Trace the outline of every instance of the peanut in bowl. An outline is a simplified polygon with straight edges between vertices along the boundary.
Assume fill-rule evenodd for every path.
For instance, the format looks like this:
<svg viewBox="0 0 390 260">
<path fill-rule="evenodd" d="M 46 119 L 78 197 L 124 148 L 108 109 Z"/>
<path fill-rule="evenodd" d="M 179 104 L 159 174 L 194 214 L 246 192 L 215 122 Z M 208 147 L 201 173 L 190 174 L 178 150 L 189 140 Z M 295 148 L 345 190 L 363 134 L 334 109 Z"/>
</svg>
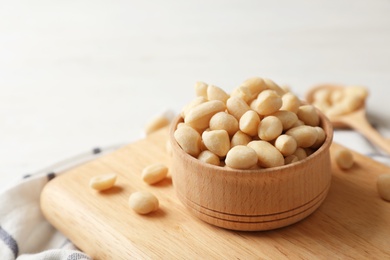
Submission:
<svg viewBox="0 0 390 260">
<path fill-rule="evenodd" d="M 172 161 L 171 170 L 174 188 L 179 199 L 195 216 L 210 224 L 227 229 L 246 231 L 268 230 L 287 226 L 303 219 L 315 211 L 326 198 L 331 180 L 330 146 L 332 142 L 333 130 L 331 123 L 321 112 L 297 100 L 291 93 L 280 90 L 258 77 L 244 82 L 239 91 L 234 92 L 230 97 L 214 86 L 210 88 L 206 97 L 197 97 L 193 110 L 187 109 L 171 123 L 170 137 Z M 252 136 L 244 145 L 240 144 L 240 149 L 236 149 L 235 133 L 243 131 Z M 307 157 L 297 159 L 298 153 L 291 155 L 292 151 L 303 151 L 312 149 Z M 248 116 L 253 119 L 257 115 L 243 115 L 248 111 L 255 111 L 261 120 L 247 121 Z M 221 123 L 218 127 L 213 127 L 215 117 L 223 118 L 228 124 Z M 204 151 L 218 159 L 212 159 L 201 156 Z M 245 97 L 241 96 L 237 97 L 237 93 L 250 93 Z M 218 90 L 218 95 L 211 95 L 210 90 Z M 233 122 L 232 115 L 239 122 L 239 126 Z M 254 121 L 256 126 L 254 132 L 251 125 Z M 304 125 L 296 124 L 298 118 Z M 237 158 L 244 161 L 241 165 Z M 296 150 L 291 143 L 297 146 Z"/>
<path fill-rule="evenodd" d="M 173 183 L 177 196 L 190 212 L 202 220 L 210 224 L 227 229 L 246 231 L 268 230 L 290 225 L 303 219 L 315 211 L 325 199 L 329 189 L 331 180 L 330 147 L 332 141 L 333 131 L 331 124 L 326 117 L 320 114 L 321 124 L 326 133 L 326 140 L 319 149 L 306 158 L 297 162 L 283 166 L 264 169 L 257 169 L 241 170 L 207 164 L 184 152 L 174 138 L 174 132 L 177 126 L 183 120 L 180 116 L 172 123 L 170 131 L 170 139 L 172 150 L 172 164 L 171 168 Z"/>
</svg>

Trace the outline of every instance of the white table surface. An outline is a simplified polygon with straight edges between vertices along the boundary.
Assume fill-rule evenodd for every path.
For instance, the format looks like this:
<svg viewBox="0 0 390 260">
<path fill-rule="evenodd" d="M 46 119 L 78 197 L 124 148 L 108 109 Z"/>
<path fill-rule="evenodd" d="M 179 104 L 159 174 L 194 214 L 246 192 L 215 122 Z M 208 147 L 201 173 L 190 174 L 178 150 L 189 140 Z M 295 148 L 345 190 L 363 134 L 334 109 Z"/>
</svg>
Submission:
<svg viewBox="0 0 390 260">
<path fill-rule="evenodd" d="M 202 81 L 219 86 L 229 91 L 248 77 L 257 76 L 268 77 L 280 84 L 288 84 L 293 91 L 302 96 L 312 85 L 328 82 L 363 85 L 369 87 L 370 95 L 367 102 L 369 118 L 385 136 L 390 137 L 389 99 L 390 93 L 390 0 L 274 1 L 92 1 L 0 0 L 0 188 L 14 180 L 74 155 L 99 147 L 128 142 L 140 136 L 145 124 L 155 115 L 168 108 L 178 111 L 194 97 L 193 86 L 196 81 Z"/>
</svg>

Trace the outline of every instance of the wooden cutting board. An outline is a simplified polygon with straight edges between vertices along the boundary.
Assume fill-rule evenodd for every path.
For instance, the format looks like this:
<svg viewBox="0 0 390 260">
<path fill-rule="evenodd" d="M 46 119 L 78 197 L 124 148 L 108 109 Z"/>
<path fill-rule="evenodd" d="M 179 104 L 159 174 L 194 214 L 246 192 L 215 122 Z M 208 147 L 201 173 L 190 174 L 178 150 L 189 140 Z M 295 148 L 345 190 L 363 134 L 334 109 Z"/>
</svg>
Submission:
<svg viewBox="0 0 390 260">
<path fill-rule="evenodd" d="M 177 199 L 172 184 L 172 180 L 168 178 L 157 185 L 151 186 L 143 182 L 140 177 L 142 169 L 151 163 L 160 162 L 169 164 L 169 157 L 166 151 L 167 129 L 163 129 L 142 140 L 128 145 L 102 157 L 73 169 L 49 182 L 42 193 L 41 202 L 43 213 L 52 224 L 62 232 L 82 250 L 95 259 L 325 259 L 390 259 L 390 204 L 379 197 L 376 187 L 376 177 L 382 173 L 390 173 L 389 168 L 364 156 L 355 153 L 356 165 L 348 171 L 342 171 L 332 162 L 333 177 L 329 195 L 317 211 L 302 221 L 287 227 L 271 231 L 255 232 L 240 232 L 227 230 L 210 225 L 192 216 Z M 149 215 L 139 215 L 129 208 L 128 199 L 131 192 L 145 190 L 155 194 L 160 200 L 160 209 Z M 96 175 L 114 172 L 118 174 L 117 186 L 105 192 L 97 192 L 89 188 L 88 184 L 91 177 Z M 340 147 L 333 143 L 332 151 Z"/>
</svg>

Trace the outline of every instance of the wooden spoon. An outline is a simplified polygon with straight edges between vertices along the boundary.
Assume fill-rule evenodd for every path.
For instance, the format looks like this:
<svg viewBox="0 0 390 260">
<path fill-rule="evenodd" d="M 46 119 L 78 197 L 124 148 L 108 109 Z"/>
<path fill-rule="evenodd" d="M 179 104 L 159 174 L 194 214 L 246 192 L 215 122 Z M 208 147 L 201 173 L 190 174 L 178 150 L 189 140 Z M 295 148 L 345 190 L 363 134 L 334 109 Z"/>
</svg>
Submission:
<svg viewBox="0 0 390 260">
<path fill-rule="evenodd" d="M 354 129 L 360 133 L 373 143 L 379 147 L 384 151 L 390 154 L 390 142 L 383 137 L 378 131 L 374 129 L 368 121 L 366 116 L 366 112 L 365 105 L 362 105 L 361 107 L 354 111 L 350 113 L 341 115 L 333 116 L 327 116 L 335 128 L 343 128 L 348 127 Z M 317 90 L 324 89 L 335 90 L 344 88 L 344 85 L 327 84 L 323 84 L 315 87 L 309 90 L 306 95 L 306 101 L 311 104 L 314 100 L 314 95 Z"/>
</svg>

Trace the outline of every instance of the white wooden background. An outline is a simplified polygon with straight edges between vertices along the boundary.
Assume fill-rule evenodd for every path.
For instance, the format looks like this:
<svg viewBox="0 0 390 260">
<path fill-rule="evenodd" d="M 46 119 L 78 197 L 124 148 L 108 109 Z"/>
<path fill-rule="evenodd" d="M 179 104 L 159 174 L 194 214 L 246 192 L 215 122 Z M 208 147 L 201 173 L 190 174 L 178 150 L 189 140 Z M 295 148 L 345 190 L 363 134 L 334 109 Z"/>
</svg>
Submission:
<svg viewBox="0 0 390 260">
<path fill-rule="evenodd" d="M 390 137 L 389 101 L 390 95 L 390 0 L 274 1 L 203 1 L 145 1 L 123 0 L 114 1 L 90 0 L 51 1 L 47 0 L 0 0 L 0 188 L 23 175 L 32 173 L 53 163 L 96 147 L 128 142 L 139 137 L 144 126 L 150 118 L 167 108 L 178 111 L 194 96 L 193 85 L 198 79 L 230 90 L 248 77 L 257 76 L 268 77 L 281 84 L 288 84 L 301 97 L 313 85 L 326 82 L 366 85 L 371 91 L 367 104 L 370 120 L 378 125 L 383 134 Z"/>
</svg>

